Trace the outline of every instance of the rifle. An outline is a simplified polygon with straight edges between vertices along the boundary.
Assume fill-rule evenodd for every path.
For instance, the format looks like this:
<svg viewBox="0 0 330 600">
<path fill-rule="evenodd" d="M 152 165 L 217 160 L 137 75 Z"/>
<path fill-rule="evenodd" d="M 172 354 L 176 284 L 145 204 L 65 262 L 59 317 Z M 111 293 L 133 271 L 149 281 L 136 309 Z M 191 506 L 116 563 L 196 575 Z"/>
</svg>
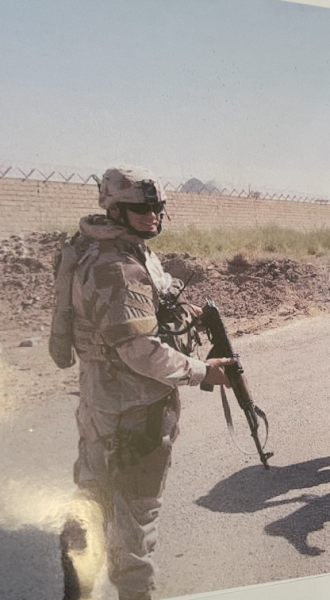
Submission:
<svg viewBox="0 0 330 600">
<path fill-rule="evenodd" d="M 268 432 L 268 422 L 265 413 L 259 408 L 254 403 L 249 392 L 243 369 L 240 363 L 238 354 L 234 353 L 218 309 L 213 300 L 207 299 L 207 303 L 203 310 L 202 320 L 205 327 L 209 339 L 213 346 L 208 354 L 207 358 L 235 358 L 235 363 L 225 366 L 224 369 L 240 407 L 244 412 L 256 447 L 261 461 L 265 469 L 269 469 L 268 459 L 273 456 L 273 452 L 264 452 L 263 450 L 267 440 Z M 229 405 L 222 385 L 221 393 L 227 424 L 232 427 Z M 266 429 L 266 440 L 263 446 L 261 443 L 258 435 L 259 417 L 264 421 Z M 200 383 L 200 388 L 205 391 L 213 391 L 213 385 Z"/>
</svg>

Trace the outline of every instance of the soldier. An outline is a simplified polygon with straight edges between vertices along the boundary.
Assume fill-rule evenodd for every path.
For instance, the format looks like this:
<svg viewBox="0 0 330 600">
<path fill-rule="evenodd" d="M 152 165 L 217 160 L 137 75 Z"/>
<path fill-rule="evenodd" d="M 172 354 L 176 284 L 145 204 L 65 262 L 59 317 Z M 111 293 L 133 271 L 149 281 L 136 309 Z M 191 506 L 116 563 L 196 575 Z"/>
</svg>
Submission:
<svg viewBox="0 0 330 600">
<path fill-rule="evenodd" d="M 182 385 L 196 386 L 202 381 L 215 385 L 229 385 L 223 366 L 233 359 L 211 359 L 206 363 L 192 356 L 196 338 L 191 315 L 195 318 L 202 312 L 197 307 L 181 308 L 171 324 L 166 325 L 166 310 L 161 311 L 162 301 L 171 289 L 176 294 L 180 288 L 180 283 L 164 272 L 156 255 L 147 248 L 146 241 L 161 233 L 166 197 L 160 183 L 151 172 L 140 167 L 108 169 L 99 185 L 99 203 L 107 215 L 94 215 L 81 220 L 80 231 L 88 246 L 75 271 L 72 291 L 74 345 L 80 359 L 80 403 L 76 414 L 79 433 L 79 456 L 74 469 L 74 479 L 78 488 L 61 535 L 62 561 L 65 583 L 64 600 L 90 599 L 95 579 L 103 563 L 105 548 L 109 578 L 118 590 L 119 600 L 150 600 L 154 582 L 155 565 L 152 558 L 157 538 L 157 526 L 167 472 L 170 465 L 172 445 L 178 434 L 179 404 L 178 387 Z M 174 322 L 180 322 L 186 332 L 179 336 L 169 334 Z"/>
</svg>

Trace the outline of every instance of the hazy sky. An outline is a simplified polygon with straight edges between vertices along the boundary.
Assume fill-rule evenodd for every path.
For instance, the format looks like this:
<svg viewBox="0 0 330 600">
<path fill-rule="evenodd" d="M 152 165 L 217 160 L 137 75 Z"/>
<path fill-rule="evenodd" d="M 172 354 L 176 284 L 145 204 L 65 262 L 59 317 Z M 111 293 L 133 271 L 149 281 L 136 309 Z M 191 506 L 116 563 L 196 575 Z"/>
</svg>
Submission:
<svg viewBox="0 0 330 600">
<path fill-rule="evenodd" d="M 325 0 L 310 0 L 322 7 L 281 0 L 1 0 L 0 39 L 2 93 L 0 100 L 0 165 L 11 165 L 79 168 L 102 174 L 108 166 L 120 163 L 137 163 L 150 167 L 166 180 L 184 181 L 193 175 L 204 180 L 214 179 L 227 187 L 240 186 L 330 196 L 330 11 Z"/>
</svg>

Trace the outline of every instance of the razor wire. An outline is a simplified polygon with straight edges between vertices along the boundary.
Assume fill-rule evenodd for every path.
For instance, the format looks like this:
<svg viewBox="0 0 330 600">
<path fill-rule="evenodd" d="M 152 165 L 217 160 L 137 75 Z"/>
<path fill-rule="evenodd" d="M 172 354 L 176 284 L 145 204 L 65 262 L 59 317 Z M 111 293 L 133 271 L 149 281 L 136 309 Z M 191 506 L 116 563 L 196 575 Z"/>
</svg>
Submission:
<svg viewBox="0 0 330 600">
<path fill-rule="evenodd" d="M 198 187 L 189 189 L 186 183 L 175 186 L 169 181 L 164 186 L 165 190 L 174 191 L 180 193 L 215 196 L 220 197 L 230 197 L 260 200 L 278 200 L 326 204 L 330 203 L 330 199 L 324 198 L 318 196 L 290 195 L 291 194 L 276 193 L 246 190 L 240 190 L 235 188 L 231 190 L 216 187 L 205 184 Z"/>
<path fill-rule="evenodd" d="M 242 198 L 258 200 L 267 200 L 290 201 L 306 203 L 326 204 L 330 204 L 330 199 L 324 197 L 307 195 L 291 194 L 264 192 L 249 189 L 247 190 L 237 188 L 229 189 L 206 184 L 194 185 L 190 187 L 188 182 L 175 185 L 171 181 L 167 181 L 164 185 L 164 190 L 181 193 L 199 195 L 205 195 L 217 197 L 225 197 Z M 44 183 L 53 182 L 61 182 L 66 184 L 79 183 L 85 185 L 96 185 L 96 180 L 95 175 L 91 173 L 87 175 L 82 174 L 78 172 L 67 172 L 63 169 L 59 170 L 50 170 L 48 174 L 39 168 L 25 169 L 15 166 L 0 166 L 0 179 L 18 179 L 24 182 L 29 181 L 39 181 Z"/>
<path fill-rule="evenodd" d="M 19 179 L 22 181 L 32 180 L 46 183 L 51 181 L 56 182 L 89 184 L 94 183 L 93 178 L 93 174 L 89 174 L 88 176 L 81 175 L 80 173 L 73 172 L 69 174 L 53 170 L 47 174 L 37 168 L 34 168 L 30 170 L 24 170 L 19 167 L 7 166 L 9 167 L 0 167 L 0 178 Z"/>
</svg>

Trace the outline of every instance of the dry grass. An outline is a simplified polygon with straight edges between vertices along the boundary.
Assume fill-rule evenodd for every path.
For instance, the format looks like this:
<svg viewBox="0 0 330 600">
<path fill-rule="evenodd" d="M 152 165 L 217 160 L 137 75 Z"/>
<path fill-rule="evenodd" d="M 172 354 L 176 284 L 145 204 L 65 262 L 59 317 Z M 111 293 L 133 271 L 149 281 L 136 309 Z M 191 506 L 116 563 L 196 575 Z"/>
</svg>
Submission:
<svg viewBox="0 0 330 600">
<path fill-rule="evenodd" d="M 273 256 L 290 258 L 294 260 L 309 260 L 313 257 L 322 257 L 326 259 L 330 257 L 330 228 L 325 228 L 309 232 L 269 225 L 265 227 L 255 228 L 215 228 L 211 230 L 201 230 L 194 226 L 189 226 L 180 232 L 168 230 L 163 231 L 162 235 L 147 243 L 155 252 L 170 253 L 188 253 L 193 256 L 205 257 L 213 259 L 230 259 L 238 253 L 242 253 L 252 258 L 256 258 Z M 49 232 L 56 230 L 65 231 L 72 236 L 78 228 L 58 226 L 50 226 L 45 229 Z"/>
<path fill-rule="evenodd" d="M 330 229 L 323 229 L 311 232 L 304 232 L 292 229 L 287 229 L 274 226 L 269 226 L 261 228 L 243 228 L 223 229 L 219 228 L 207 231 L 202 231 L 193 226 L 180 232 L 166 231 L 156 239 L 151 241 L 150 245 L 154 251 L 166 253 L 174 252 L 181 253 L 187 253 L 191 255 L 219 259 L 231 258 L 238 253 L 243 253 L 256 258 L 263 256 L 283 256 L 298 260 L 311 259 L 311 257 L 330 257 Z"/>
</svg>

